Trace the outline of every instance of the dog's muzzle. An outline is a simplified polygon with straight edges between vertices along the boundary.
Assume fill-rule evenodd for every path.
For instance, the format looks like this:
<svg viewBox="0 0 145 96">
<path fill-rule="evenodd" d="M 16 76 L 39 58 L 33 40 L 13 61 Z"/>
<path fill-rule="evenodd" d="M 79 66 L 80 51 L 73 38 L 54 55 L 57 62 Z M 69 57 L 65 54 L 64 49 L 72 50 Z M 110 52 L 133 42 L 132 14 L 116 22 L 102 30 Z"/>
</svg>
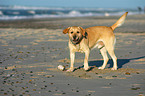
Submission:
<svg viewBox="0 0 145 96">
<path fill-rule="evenodd" d="M 79 41 L 79 39 L 76 35 L 72 37 L 74 38 L 71 40 L 75 42 Z"/>
<path fill-rule="evenodd" d="M 75 35 L 70 39 L 73 44 L 75 45 L 80 43 L 83 38 L 83 36 L 81 37 L 79 37 Z"/>
</svg>

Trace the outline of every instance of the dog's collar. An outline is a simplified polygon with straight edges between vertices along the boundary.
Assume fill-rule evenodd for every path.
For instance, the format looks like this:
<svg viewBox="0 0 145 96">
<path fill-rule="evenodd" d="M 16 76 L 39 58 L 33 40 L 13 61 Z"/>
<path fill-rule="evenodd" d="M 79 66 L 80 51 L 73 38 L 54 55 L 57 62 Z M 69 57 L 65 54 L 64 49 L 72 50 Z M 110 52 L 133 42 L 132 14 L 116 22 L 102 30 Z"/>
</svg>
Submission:
<svg viewBox="0 0 145 96">
<path fill-rule="evenodd" d="M 86 31 L 83 37 L 84 37 L 86 40 L 88 35 Z"/>
</svg>

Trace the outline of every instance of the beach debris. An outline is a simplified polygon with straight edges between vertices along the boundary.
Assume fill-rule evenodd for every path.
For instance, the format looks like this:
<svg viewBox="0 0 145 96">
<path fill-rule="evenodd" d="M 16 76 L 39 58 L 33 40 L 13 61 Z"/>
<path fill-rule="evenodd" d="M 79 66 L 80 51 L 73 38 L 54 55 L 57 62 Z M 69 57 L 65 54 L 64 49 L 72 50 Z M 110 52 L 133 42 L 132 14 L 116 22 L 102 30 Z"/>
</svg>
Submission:
<svg viewBox="0 0 145 96">
<path fill-rule="evenodd" d="M 112 85 L 112 83 L 107 84 L 110 85 Z"/>
<path fill-rule="evenodd" d="M 12 69 L 12 71 L 18 71 L 16 69 Z"/>
<path fill-rule="evenodd" d="M 91 79 L 91 76 L 86 73 L 82 73 L 84 74 L 80 74 L 78 77 L 85 79 Z"/>
<path fill-rule="evenodd" d="M 33 89 L 33 91 L 36 91 L 36 89 Z"/>
<path fill-rule="evenodd" d="M 79 92 L 79 90 L 76 90 L 76 92 Z"/>
<path fill-rule="evenodd" d="M 94 73 L 97 74 L 98 76 L 98 73 Z"/>
<path fill-rule="evenodd" d="M 61 65 L 59 65 L 58 68 L 59 70 L 64 71 L 65 70 L 65 66 Z"/>
<path fill-rule="evenodd" d="M 143 96 L 145 95 L 141 92 L 140 91 L 138 96 Z"/>
<path fill-rule="evenodd" d="M 136 74 L 141 74 L 138 72 L 136 72 Z"/>
<path fill-rule="evenodd" d="M 117 77 L 117 75 L 113 75 L 112 77 Z"/>
<path fill-rule="evenodd" d="M 69 85 L 71 84 L 66 84 Z"/>
<path fill-rule="evenodd" d="M 129 75 L 132 73 L 127 72 L 124 74 Z"/>
<path fill-rule="evenodd" d="M 135 88 L 131 88 L 131 90 L 137 90 L 141 88 L 139 87 L 133 87 Z"/>
<path fill-rule="evenodd" d="M 4 93 L 4 95 L 7 95 L 7 93 Z"/>
<path fill-rule="evenodd" d="M 7 69 L 7 66 L 5 66 L 5 69 Z"/>
<path fill-rule="evenodd" d="M 52 85 L 55 83 L 50 83 Z"/>
<path fill-rule="evenodd" d="M 104 78 L 101 76 L 99 76 L 99 78 Z"/>
<path fill-rule="evenodd" d="M 54 75 L 44 75 L 44 77 L 51 78 L 49 77 L 54 77 Z"/>
</svg>

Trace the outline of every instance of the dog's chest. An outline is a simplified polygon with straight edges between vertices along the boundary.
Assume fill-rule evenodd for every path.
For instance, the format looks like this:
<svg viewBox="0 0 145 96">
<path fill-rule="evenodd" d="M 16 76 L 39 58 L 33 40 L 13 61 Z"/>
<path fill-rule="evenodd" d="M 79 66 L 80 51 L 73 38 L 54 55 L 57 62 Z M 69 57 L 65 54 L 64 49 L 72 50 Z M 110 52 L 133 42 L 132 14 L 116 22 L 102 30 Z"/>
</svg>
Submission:
<svg viewBox="0 0 145 96">
<path fill-rule="evenodd" d="M 74 46 L 74 51 L 84 53 L 84 51 L 82 47 L 81 48 L 80 44 Z"/>
</svg>

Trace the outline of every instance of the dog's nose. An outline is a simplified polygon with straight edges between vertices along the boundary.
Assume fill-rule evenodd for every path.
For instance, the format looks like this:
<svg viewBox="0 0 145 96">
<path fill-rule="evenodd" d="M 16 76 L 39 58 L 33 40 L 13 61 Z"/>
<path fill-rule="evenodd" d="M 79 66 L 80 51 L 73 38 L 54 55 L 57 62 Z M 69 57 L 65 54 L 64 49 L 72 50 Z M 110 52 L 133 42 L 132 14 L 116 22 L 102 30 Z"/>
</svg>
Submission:
<svg viewBox="0 0 145 96">
<path fill-rule="evenodd" d="M 75 40 L 77 36 L 75 34 L 73 37 L 74 41 Z"/>
</svg>

